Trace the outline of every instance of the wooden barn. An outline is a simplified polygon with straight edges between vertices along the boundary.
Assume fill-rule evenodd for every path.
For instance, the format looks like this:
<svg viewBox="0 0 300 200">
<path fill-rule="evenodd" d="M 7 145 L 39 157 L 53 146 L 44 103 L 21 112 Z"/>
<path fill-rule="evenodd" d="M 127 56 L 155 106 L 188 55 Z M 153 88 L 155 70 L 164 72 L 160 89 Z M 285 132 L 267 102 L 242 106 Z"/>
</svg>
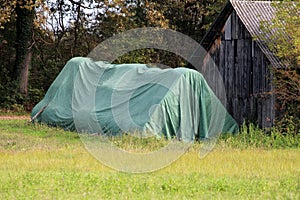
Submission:
<svg viewBox="0 0 300 200">
<path fill-rule="evenodd" d="M 227 103 L 227 109 L 240 125 L 246 120 L 257 123 L 263 127 L 269 127 L 273 125 L 276 114 L 275 103 L 275 96 L 272 92 L 272 76 L 270 72 L 270 66 L 281 67 L 281 63 L 269 49 L 264 41 L 269 39 L 270 34 L 262 34 L 263 30 L 261 30 L 262 21 L 270 21 L 274 15 L 275 11 L 270 1 L 235 1 L 231 0 L 225 6 L 201 42 L 201 44 L 210 55 L 216 64 L 223 79 L 224 86 L 226 91 Z"/>
</svg>

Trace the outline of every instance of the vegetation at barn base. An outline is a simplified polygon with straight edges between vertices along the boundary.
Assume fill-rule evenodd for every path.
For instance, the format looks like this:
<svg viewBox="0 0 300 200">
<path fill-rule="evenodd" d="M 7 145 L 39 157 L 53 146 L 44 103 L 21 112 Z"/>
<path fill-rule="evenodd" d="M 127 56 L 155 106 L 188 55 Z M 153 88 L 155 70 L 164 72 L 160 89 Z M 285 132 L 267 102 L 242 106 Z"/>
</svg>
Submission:
<svg viewBox="0 0 300 200">
<path fill-rule="evenodd" d="M 277 126 L 270 128 L 262 129 L 252 124 L 244 125 L 240 128 L 240 132 L 236 135 L 226 134 L 221 135 L 220 138 L 219 143 L 233 148 L 246 149 L 253 149 L 257 148 L 268 149 L 273 149 L 296 148 L 300 148 L 300 131 L 295 133 L 295 129 L 296 129 L 298 125 L 294 125 L 290 122 L 288 130 L 287 128 L 285 132 L 282 132 L 282 128 Z"/>
<path fill-rule="evenodd" d="M 77 133 L 65 131 L 57 128 L 52 128 L 38 124 L 34 125 L 25 120 L 0 120 L 0 195 L 1 199 L 79 199 L 83 198 L 92 199 L 170 199 L 205 199 L 209 198 L 220 199 L 298 199 L 300 195 L 300 156 L 299 136 L 277 137 L 273 138 L 262 133 L 262 130 L 254 126 L 245 126 L 238 136 L 225 135 L 220 138 L 214 150 L 203 159 L 199 159 L 198 152 L 201 143 L 195 143 L 188 152 L 171 165 L 156 172 L 143 174 L 133 174 L 117 172 L 104 166 L 90 155 L 84 147 Z M 119 143 L 121 147 L 133 150 L 140 148 L 156 148 L 156 146 L 144 144 L 158 141 L 143 141 L 124 136 L 123 143 Z"/>
</svg>

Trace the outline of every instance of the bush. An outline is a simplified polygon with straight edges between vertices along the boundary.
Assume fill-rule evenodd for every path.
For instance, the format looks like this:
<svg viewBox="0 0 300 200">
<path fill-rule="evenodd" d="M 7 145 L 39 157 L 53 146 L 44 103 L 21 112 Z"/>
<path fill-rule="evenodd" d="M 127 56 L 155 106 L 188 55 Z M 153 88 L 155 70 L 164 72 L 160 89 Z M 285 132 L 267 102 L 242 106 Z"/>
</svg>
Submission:
<svg viewBox="0 0 300 200">
<path fill-rule="evenodd" d="M 31 111 L 34 105 L 38 103 L 43 97 L 45 93 L 44 90 L 28 88 L 28 94 L 26 97 L 20 94 L 18 90 L 17 84 L 13 83 L 9 83 L 5 85 L 5 86 L 0 84 L 0 101 L 1 109 L 9 110 L 14 112 L 18 112 Z"/>
</svg>

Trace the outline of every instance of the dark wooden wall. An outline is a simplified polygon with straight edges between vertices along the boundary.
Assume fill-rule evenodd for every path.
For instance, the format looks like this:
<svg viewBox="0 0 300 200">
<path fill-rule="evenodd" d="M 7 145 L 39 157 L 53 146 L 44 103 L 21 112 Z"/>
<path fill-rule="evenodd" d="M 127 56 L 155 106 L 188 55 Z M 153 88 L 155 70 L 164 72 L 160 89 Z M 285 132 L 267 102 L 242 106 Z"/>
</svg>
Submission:
<svg viewBox="0 0 300 200">
<path fill-rule="evenodd" d="M 275 99 L 273 94 L 271 92 L 272 88 L 271 79 L 268 60 L 262 52 L 257 44 L 238 17 L 234 10 L 223 28 L 222 32 L 209 51 L 212 58 L 217 66 L 222 77 L 226 92 L 227 103 L 226 107 L 229 112 L 236 120 L 241 125 L 245 120 L 255 122 L 264 127 L 268 127 L 272 125 L 275 117 L 274 106 Z M 204 68 L 209 68 L 209 65 Z"/>
</svg>

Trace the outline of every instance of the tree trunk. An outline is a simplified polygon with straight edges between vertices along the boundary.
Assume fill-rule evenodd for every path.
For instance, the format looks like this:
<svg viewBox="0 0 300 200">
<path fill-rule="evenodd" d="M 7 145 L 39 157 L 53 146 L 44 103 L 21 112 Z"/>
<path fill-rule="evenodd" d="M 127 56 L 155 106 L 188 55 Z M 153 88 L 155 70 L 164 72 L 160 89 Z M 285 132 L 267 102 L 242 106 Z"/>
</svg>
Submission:
<svg viewBox="0 0 300 200">
<path fill-rule="evenodd" d="M 32 49 L 33 39 L 32 41 L 33 33 L 33 26 L 35 14 L 34 7 L 34 0 L 32 4 L 29 4 L 27 0 L 19 0 L 16 7 L 16 12 L 17 16 L 16 25 L 17 34 L 16 43 L 16 62 L 13 71 L 13 79 L 18 82 L 19 90 L 22 95 L 26 96 L 28 92 L 28 83 L 29 67 L 31 63 L 32 53 Z"/>
</svg>

